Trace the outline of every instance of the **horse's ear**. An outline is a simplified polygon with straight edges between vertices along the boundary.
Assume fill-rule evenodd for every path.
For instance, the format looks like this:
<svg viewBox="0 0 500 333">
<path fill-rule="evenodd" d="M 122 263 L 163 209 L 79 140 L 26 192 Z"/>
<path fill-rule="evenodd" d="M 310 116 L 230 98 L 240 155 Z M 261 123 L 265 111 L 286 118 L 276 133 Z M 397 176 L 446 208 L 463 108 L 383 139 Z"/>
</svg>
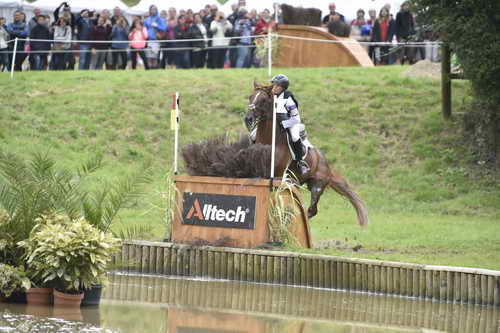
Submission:
<svg viewBox="0 0 500 333">
<path fill-rule="evenodd" d="M 260 84 L 254 79 L 253 83 L 254 87 L 254 89 L 260 88 Z"/>
</svg>

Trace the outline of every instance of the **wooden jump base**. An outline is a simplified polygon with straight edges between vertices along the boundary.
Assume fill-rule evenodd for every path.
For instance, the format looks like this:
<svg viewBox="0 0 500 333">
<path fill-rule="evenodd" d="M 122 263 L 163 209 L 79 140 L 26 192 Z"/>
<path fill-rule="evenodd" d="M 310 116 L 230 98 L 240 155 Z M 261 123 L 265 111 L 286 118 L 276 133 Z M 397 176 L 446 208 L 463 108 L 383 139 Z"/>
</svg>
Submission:
<svg viewBox="0 0 500 333">
<path fill-rule="evenodd" d="M 355 39 L 338 37 L 327 32 L 325 28 L 309 26 L 295 25 L 283 25 L 279 24 L 277 32 L 279 35 L 283 35 L 295 37 L 301 37 L 324 40 L 337 41 L 344 41 L 349 43 L 333 43 L 318 41 L 313 41 L 284 38 L 279 38 L 279 57 L 274 65 L 278 67 L 326 67 L 353 66 L 374 67 L 373 63 L 369 57 L 367 52 Z"/>
<path fill-rule="evenodd" d="M 233 280 L 348 290 L 397 295 L 452 302 L 500 306 L 500 271 L 441 266 L 434 266 L 349 258 L 288 252 L 208 247 L 197 247 L 168 243 L 136 241 L 128 241 L 123 244 L 121 253 L 114 258 L 116 266 L 132 272 Z"/>
<path fill-rule="evenodd" d="M 270 179 L 246 179 L 214 177 L 175 176 L 176 191 L 176 209 L 172 226 L 171 238 L 174 243 L 194 244 L 199 243 L 213 245 L 247 248 L 255 248 L 271 241 L 272 237 L 269 225 L 270 221 L 270 206 L 274 199 L 275 190 L 280 186 L 281 181 L 275 180 L 272 185 Z M 295 239 L 296 245 L 306 248 L 311 248 L 312 244 L 309 228 L 307 214 L 298 192 L 292 187 L 292 191 L 286 190 L 278 192 L 286 206 L 292 213 L 290 218 L 288 230 Z M 227 222 L 225 214 L 230 211 L 229 215 L 231 222 Z"/>
<path fill-rule="evenodd" d="M 236 282 L 232 283 L 223 283 L 215 281 L 185 280 L 169 279 L 157 276 L 110 274 L 109 283 L 103 291 L 103 298 L 107 303 L 137 306 L 156 306 L 168 313 L 168 321 L 170 326 L 172 312 L 185 311 L 183 318 L 190 319 L 190 326 L 197 315 L 206 314 L 206 319 L 220 318 L 219 314 L 224 314 L 232 325 L 231 329 L 248 326 L 239 325 L 239 314 L 291 320 L 312 323 L 325 320 L 348 324 L 360 323 L 364 325 L 382 325 L 376 332 L 425 332 L 419 329 L 411 330 L 407 328 L 423 327 L 444 332 L 470 333 L 475 332 L 496 332 L 499 318 L 499 310 L 494 307 L 471 306 L 424 300 L 418 300 L 401 297 L 381 297 L 375 294 L 347 293 L 332 294 L 329 290 L 309 288 L 287 288 L 275 285 L 260 285 Z M 202 326 L 207 329 L 210 321 L 205 319 Z M 272 329 L 263 329 L 257 332 L 272 332 Z M 220 323 L 212 329 L 223 329 Z M 169 332 L 177 332 L 171 327 Z"/>
</svg>

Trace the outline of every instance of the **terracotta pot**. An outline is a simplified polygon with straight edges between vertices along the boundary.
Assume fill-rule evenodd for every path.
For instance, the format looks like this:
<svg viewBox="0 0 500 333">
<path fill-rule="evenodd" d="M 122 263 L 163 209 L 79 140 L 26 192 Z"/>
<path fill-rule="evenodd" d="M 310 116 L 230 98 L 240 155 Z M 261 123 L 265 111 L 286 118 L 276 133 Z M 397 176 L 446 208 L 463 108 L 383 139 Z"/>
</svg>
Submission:
<svg viewBox="0 0 500 333">
<path fill-rule="evenodd" d="M 27 296 L 27 302 L 28 304 L 39 305 L 47 305 L 52 304 L 52 297 L 53 289 L 51 288 L 31 288 L 26 292 Z"/>
<path fill-rule="evenodd" d="M 80 307 L 80 305 L 84 295 L 83 293 L 77 294 L 69 294 L 61 292 L 58 291 L 54 289 L 53 293 L 54 299 L 54 306 L 75 307 Z"/>
</svg>

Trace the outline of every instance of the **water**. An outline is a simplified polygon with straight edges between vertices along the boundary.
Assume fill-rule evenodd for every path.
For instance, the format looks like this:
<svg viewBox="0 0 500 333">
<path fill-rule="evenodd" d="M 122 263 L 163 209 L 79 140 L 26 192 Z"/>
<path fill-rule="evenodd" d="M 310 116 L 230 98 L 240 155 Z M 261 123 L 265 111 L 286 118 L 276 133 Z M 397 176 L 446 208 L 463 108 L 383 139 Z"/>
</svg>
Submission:
<svg viewBox="0 0 500 333">
<path fill-rule="evenodd" d="M 443 303 L 397 297 L 307 288 L 208 280 L 192 280 L 151 276 L 114 274 L 110 276 L 110 282 L 103 292 L 103 299 L 100 307 L 86 308 L 73 310 L 0 303 L 0 332 L 103 332 L 108 333 L 125 332 L 230 333 L 286 333 L 338 332 L 342 333 L 417 332 L 489 332 L 500 333 L 500 309 L 492 307 Z"/>
</svg>

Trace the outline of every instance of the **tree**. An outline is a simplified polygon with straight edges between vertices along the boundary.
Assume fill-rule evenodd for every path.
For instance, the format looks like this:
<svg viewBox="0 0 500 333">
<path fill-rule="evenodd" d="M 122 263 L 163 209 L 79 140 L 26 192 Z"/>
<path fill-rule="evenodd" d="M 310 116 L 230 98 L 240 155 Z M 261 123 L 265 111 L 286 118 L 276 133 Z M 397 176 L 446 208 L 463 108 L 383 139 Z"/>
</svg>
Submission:
<svg viewBox="0 0 500 333">
<path fill-rule="evenodd" d="M 443 41 L 449 43 L 451 48 L 456 54 L 462 66 L 465 76 L 471 81 L 474 97 L 474 102 L 470 111 L 464 118 L 466 136 L 474 150 L 477 160 L 494 164 L 500 169 L 500 1 L 484 0 L 411 0 L 416 9 L 419 20 L 431 25 L 433 30 L 440 35 Z"/>
</svg>

